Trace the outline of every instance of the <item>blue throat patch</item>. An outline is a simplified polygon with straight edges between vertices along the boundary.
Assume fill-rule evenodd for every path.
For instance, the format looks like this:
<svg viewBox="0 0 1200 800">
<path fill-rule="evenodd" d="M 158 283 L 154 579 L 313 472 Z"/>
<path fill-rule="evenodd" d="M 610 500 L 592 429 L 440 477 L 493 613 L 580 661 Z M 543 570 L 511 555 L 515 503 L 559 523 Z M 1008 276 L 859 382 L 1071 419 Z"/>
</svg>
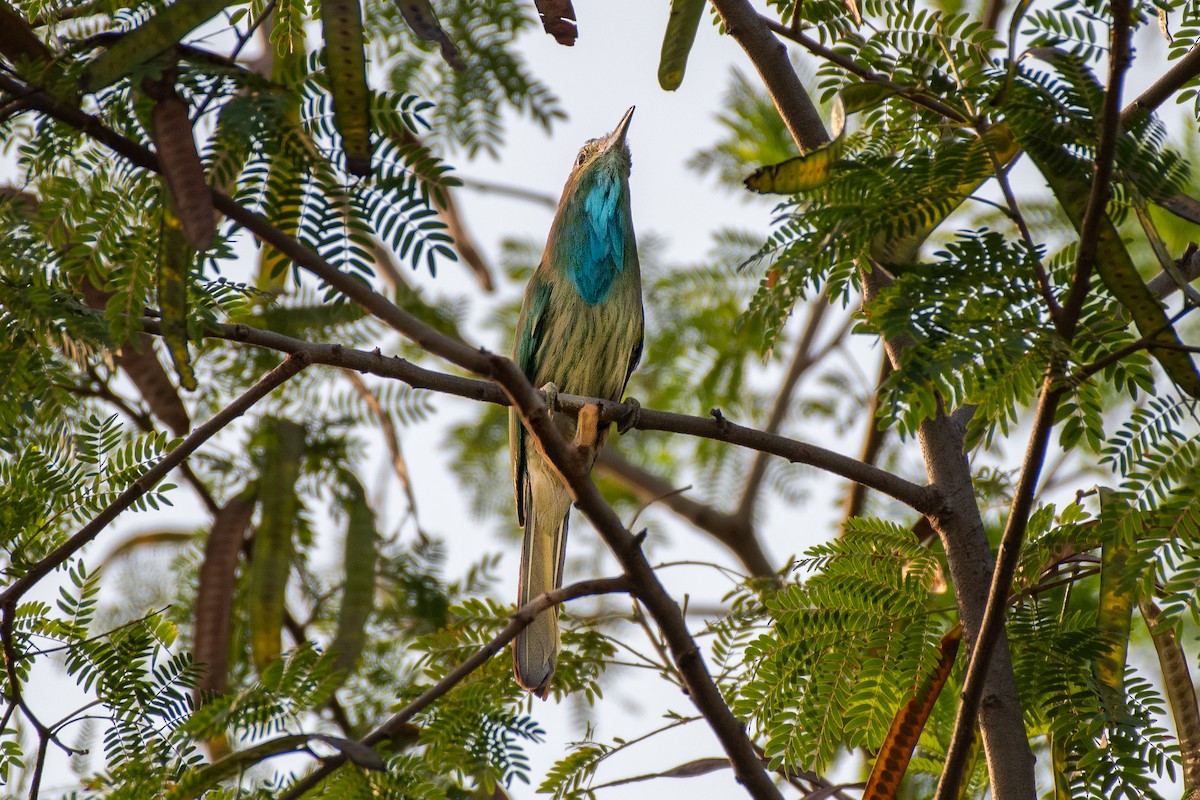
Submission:
<svg viewBox="0 0 1200 800">
<path fill-rule="evenodd" d="M 604 300 L 616 275 L 623 271 L 625 235 L 622 224 L 623 218 L 618 208 L 621 192 L 621 180 L 610 173 L 601 172 L 589 189 L 583 204 L 583 217 L 581 235 L 576 241 L 577 247 L 573 267 L 568 274 L 583 300 L 590 305 L 596 305 Z"/>
</svg>

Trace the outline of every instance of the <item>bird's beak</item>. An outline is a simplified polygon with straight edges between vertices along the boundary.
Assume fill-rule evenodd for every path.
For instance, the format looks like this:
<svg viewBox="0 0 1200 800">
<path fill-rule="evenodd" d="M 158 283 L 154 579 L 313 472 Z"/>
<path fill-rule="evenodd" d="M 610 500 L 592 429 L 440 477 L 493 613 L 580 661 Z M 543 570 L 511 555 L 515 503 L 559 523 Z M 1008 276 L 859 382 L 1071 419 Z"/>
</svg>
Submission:
<svg viewBox="0 0 1200 800">
<path fill-rule="evenodd" d="M 636 106 L 631 106 L 624 115 L 613 132 L 609 136 L 605 146 L 605 150 L 609 150 L 624 144 L 627 132 Z"/>
</svg>

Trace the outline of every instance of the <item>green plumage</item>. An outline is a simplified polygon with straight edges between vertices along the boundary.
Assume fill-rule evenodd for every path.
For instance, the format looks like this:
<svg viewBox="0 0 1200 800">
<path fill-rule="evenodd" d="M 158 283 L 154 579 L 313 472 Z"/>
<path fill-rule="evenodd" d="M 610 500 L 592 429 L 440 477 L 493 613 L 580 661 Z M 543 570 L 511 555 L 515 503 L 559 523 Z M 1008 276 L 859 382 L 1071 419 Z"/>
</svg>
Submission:
<svg viewBox="0 0 1200 800">
<path fill-rule="evenodd" d="M 514 360 L 536 388 L 551 382 L 563 393 L 618 401 L 639 358 L 644 340 L 640 274 L 630 208 L 628 179 L 632 160 L 624 138 L 633 112 L 631 107 L 612 135 L 586 142 L 567 181 L 541 260 L 528 285 L 517 329 Z M 518 520 L 524 528 L 519 605 L 560 586 L 571 499 L 566 488 L 534 449 L 516 413 L 510 411 L 510 446 Z M 545 696 L 559 649 L 557 611 L 552 609 L 540 615 L 514 642 L 514 670 L 519 684 L 541 696 Z M 566 439 L 575 438 L 575 419 L 558 413 L 553 420 Z"/>
</svg>

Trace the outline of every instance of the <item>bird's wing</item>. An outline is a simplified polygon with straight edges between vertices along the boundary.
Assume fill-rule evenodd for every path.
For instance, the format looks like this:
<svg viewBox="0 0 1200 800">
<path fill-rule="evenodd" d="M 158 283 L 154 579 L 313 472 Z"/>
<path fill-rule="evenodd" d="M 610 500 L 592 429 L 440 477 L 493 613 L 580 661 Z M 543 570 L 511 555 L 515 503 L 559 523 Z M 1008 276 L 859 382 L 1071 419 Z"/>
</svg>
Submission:
<svg viewBox="0 0 1200 800">
<path fill-rule="evenodd" d="M 628 363 L 625 376 L 625 382 L 626 386 L 633 372 L 637 367 L 643 354 L 644 340 L 644 317 L 639 312 L 639 319 L 638 328 L 636 336 L 636 343 L 631 353 Z M 618 401 L 622 398 L 617 397 Z"/>
<path fill-rule="evenodd" d="M 518 324 L 517 343 L 514 356 L 517 366 L 530 381 L 534 381 L 537 371 L 537 360 L 546 328 L 546 319 L 552 285 L 535 275 L 528 287 Z M 515 410 L 510 410 L 510 449 L 518 522 L 523 526 L 525 522 L 525 497 L 527 434 Z"/>
</svg>

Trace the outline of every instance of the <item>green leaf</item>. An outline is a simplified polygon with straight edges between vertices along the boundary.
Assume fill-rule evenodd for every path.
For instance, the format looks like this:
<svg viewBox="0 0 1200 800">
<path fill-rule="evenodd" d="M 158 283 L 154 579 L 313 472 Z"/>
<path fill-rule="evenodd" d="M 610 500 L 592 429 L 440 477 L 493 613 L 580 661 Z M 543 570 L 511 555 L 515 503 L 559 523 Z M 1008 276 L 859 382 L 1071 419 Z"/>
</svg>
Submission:
<svg viewBox="0 0 1200 800">
<path fill-rule="evenodd" d="M 839 92 L 846 115 L 855 113 L 875 107 L 888 98 L 898 93 L 900 88 L 876 82 L 868 81 L 843 87 Z"/>
<path fill-rule="evenodd" d="M 761 167 L 743 181 L 748 189 L 761 193 L 792 194 L 817 188 L 828 181 L 834 164 L 838 161 L 844 149 L 843 141 L 839 137 L 826 146 L 777 164 Z"/>
<path fill-rule="evenodd" d="M 844 141 L 842 137 L 847 110 L 840 93 L 835 98 L 831 112 L 831 131 L 833 138 L 827 145 L 777 164 L 761 167 L 744 180 L 746 187 L 759 193 L 793 194 L 814 189 L 824 184 L 829 180 L 833 167 L 844 152 Z"/>
<path fill-rule="evenodd" d="M 661 51 L 658 78 L 661 87 L 668 91 L 674 91 L 681 85 L 690 51 L 694 42 L 707 0 L 672 0 L 670 12 Z"/>
</svg>

